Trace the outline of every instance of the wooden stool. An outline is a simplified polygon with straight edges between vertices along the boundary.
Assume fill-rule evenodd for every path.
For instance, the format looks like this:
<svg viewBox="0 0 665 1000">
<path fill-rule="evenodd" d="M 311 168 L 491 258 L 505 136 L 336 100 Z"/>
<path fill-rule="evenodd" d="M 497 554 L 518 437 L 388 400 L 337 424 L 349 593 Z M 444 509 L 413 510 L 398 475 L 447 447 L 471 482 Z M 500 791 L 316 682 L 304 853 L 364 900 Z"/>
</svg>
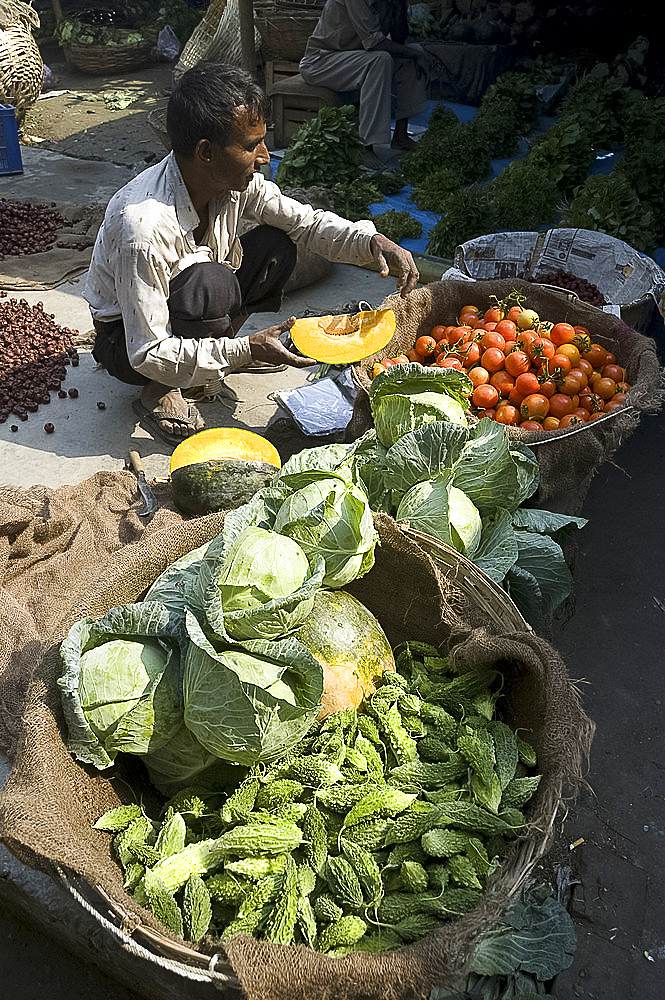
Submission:
<svg viewBox="0 0 665 1000">
<path fill-rule="evenodd" d="M 325 87 L 307 85 L 301 75 L 297 75 L 274 82 L 270 90 L 272 102 L 274 137 L 275 148 L 284 148 L 297 130 L 302 124 L 316 116 L 320 109 L 327 106 L 334 107 L 342 105 L 342 95 Z"/>
</svg>

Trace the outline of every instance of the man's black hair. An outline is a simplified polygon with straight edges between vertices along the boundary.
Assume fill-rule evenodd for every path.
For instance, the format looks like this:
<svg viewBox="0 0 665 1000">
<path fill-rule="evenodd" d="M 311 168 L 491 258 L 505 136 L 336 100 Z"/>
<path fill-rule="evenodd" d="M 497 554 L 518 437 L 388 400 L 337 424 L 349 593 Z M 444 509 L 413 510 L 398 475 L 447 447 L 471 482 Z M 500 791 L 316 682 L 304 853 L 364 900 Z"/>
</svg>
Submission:
<svg viewBox="0 0 665 1000">
<path fill-rule="evenodd" d="M 269 112 L 269 100 L 248 71 L 233 65 L 203 61 L 184 73 L 175 86 L 168 101 L 166 127 L 173 151 L 185 157 L 191 157 L 199 140 L 204 138 L 223 146 L 227 144 L 233 126 L 236 113 L 239 108 L 245 109 L 252 124 L 266 120 Z"/>
</svg>

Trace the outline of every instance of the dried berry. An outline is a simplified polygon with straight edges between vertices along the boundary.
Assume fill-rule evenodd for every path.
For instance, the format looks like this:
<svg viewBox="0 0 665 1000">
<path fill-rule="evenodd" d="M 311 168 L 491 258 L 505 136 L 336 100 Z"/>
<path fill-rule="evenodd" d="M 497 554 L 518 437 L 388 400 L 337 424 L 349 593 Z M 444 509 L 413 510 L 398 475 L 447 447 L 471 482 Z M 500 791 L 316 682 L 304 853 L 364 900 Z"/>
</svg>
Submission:
<svg viewBox="0 0 665 1000">
<path fill-rule="evenodd" d="M 18 425 L 14 424 L 10 425 L 10 430 L 13 432 L 17 432 L 19 429 Z"/>
<path fill-rule="evenodd" d="M 58 397 L 62 399 L 67 398 L 68 394 L 66 390 L 62 389 L 61 388 L 58 392 Z"/>
<path fill-rule="evenodd" d="M 69 397 L 73 399 L 78 398 L 79 393 L 77 388 L 73 387 L 68 390 L 68 393 Z"/>
<path fill-rule="evenodd" d="M 105 410 L 106 406 L 105 402 L 101 401 L 97 401 L 97 408 L 100 410 Z"/>
<path fill-rule="evenodd" d="M 44 430 L 47 434 L 51 434 L 54 432 L 55 428 L 53 423 L 49 422 L 45 424 L 44 425 Z"/>
</svg>

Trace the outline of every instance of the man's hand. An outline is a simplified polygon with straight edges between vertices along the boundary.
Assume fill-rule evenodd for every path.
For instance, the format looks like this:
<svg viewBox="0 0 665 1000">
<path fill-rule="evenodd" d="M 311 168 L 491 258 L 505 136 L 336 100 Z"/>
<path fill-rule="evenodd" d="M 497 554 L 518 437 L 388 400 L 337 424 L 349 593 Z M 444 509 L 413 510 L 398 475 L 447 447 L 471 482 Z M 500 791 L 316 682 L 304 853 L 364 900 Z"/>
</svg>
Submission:
<svg viewBox="0 0 665 1000">
<path fill-rule="evenodd" d="M 378 232 L 372 237 L 370 248 L 377 263 L 382 277 L 387 277 L 391 269 L 389 265 L 393 265 L 393 272 L 396 276 L 396 286 L 402 297 L 406 297 L 415 287 L 419 279 L 419 274 L 411 253 Z"/>
<path fill-rule="evenodd" d="M 253 360 L 273 364 L 287 364 L 293 367 L 300 368 L 308 367 L 318 363 L 314 360 L 292 352 L 289 348 L 292 344 L 289 337 L 284 344 L 279 338 L 291 328 L 296 318 L 292 316 L 280 323 L 249 336 L 250 349 Z"/>
</svg>

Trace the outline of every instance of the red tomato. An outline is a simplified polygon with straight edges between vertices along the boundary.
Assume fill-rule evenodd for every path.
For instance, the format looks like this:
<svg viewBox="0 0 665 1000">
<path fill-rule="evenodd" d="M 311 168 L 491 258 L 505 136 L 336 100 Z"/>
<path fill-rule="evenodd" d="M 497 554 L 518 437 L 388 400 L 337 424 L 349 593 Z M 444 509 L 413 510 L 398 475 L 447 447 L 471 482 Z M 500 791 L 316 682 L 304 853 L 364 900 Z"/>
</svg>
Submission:
<svg viewBox="0 0 665 1000">
<path fill-rule="evenodd" d="M 606 363 L 607 353 L 606 349 L 599 344 L 595 343 L 591 343 L 589 350 L 583 353 L 583 358 L 587 360 L 592 366 L 595 369 L 601 368 Z"/>
<path fill-rule="evenodd" d="M 421 358 L 417 351 L 413 348 L 406 352 L 407 359 L 408 357 L 409 362 L 420 362 Z"/>
<path fill-rule="evenodd" d="M 555 323 L 550 332 L 550 338 L 556 346 L 562 345 L 568 343 L 572 343 L 576 335 L 575 329 L 571 324 L 564 322 Z"/>
<path fill-rule="evenodd" d="M 558 391 L 567 395 L 572 396 L 576 395 L 582 387 L 579 378 L 573 375 L 571 371 L 558 382 Z"/>
<path fill-rule="evenodd" d="M 525 397 L 531 394 L 540 392 L 540 383 L 537 376 L 534 372 L 525 372 L 516 376 L 515 383 L 515 388 Z"/>
<path fill-rule="evenodd" d="M 530 358 L 526 352 L 517 350 L 510 353 L 505 359 L 505 367 L 507 372 L 515 377 L 530 370 L 531 366 Z"/>
<path fill-rule="evenodd" d="M 511 340 L 505 342 L 504 352 L 506 355 L 518 349 L 518 346 L 515 340 Z"/>
<path fill-rule="evenodd" d="M 528 330 L 523 330 L 518 333 L 515 339 L 519 348 L 523 350 L 528 350 L 529 345 L 535 340 L 539 339 L 539 335 L 535 330 L 527 329 Z"/>
<path fill-rule="evenodd" d="M 575 326 L 575 336 L 572 343 L 576 345 L 582 355 L 589 349 L 591 342 L 590 336 L 587 329 L 579 326 Z"/>
<path fill-rule="evenodd" d="M 548 415 L 543 421 L 542 426 L 544 430 L 553 430 L 558 429 L 560 422 L 558 418 Z"/>
<path fill-rule="evenodd" d="M 564 415 L 572 413 L 574 407 L 572 397 L 561 393 L 555 393 L 549 400 L 549 414 L 561 419 Z"/>
<path fill-rule="evenodd" d="M 516 324 L 517 323 L 517 319 L 522 313 L 524 311 L 522 306 L 516 305 L 511 307 L 508 311 L 506 315 L 506 319 L 511 321 Z"/>
<path fill-rule="evenodd" d="M 517 333 L 517 328 L 516 324 L 512 319 L 504 318 L 498 322 L 495 331 L 507 340 L 514 340 Z"/>
<path fill-rule="evenodd" d="M 559 429 L 565 429 L 569 427 L 573 427 L 582 426 L 586 421 L 578 416 L 574 413 L 568 413 L 561 417 L 559 425 Z"/>
<path fill-rule="evenodd" d="M 594 391 L 604 402 L 608 402 L 616 393 L 616 384 L 611 378 L 602 377 L 594 384 Z"/>
<path fill-rule="evenodd" d="M 479 362 L 482 352 L 479 344 L 473 340 L 467 343 L 457 345 L 456 350 L 465 367 L 469 368 L 475 365 Z"/>
<path fill-rule="evenodd" d="M 490 383 L 490 374 L 486 369 L 481 366 L 475 366 L 469 369 L 468 374 L 474 386 L 474 387 L 485 384 Z"/>
<path fill-rule="evenodd" d="M 541 431 L 543 428 L 542 424 L 537 421 L 528 419 L 526 420 L 522 420 L 519 426 L 524 430 L 533 431 Z"/>
<path fill-rule="evenodd" d="M 462 363 L 457 357 L 449 355 L 440 357 L 435 363 L 437 367 L 446 368 L 451 368 L 462 371 L 464 370 Z"/>
<path fill-rule="evenodd" d="M 580 395 L 580 406 L 584 408 L 589 414 L 600 412 L 603 410 L 604 403 L 602 399 L 594 393 Z"/>
<path fill-rule="evenodd" d="M 449 344 L 454 345 L 463 339 L 469 331 L 470 327 L 460 325 L 451 327 L 448 330 L 447 339 Z"/>
<path fill-rule="evenodd" d="M 515 406 L 508 402 L 503 402 L 497 407 L 495 419 L 497 423 L 509 426 L 515 426 L 519 424 L 520 418 L 519 410 Z"/>
<path fill-rule="evenodd" d="M 507 398 L 509 394 L 515 385 L 515 380 L 505 370 L 501 370 L 492 374 L 489 382 L 496 387 L 502 398 Z"/>
<path fill-rule="evenodd" d="M 506 342 L 504 337 L 496 331 L 486 331 L 480 339 L 480 344 L 483 349 L 494 348 L 504 351 Z"/>
<path fill-rule="evenodd" d="M 608 363 L 602 368 L 601 373 L 603 377 L 611 379 L 616 383 L 624 381 L 624 369 L 617 365 Z"/>
<path fill-rule="evenodd" d="M 506 358 L 503 352 L 498 348 L 494 347 L 490 347 L 483 352 L 480 359 L 482 366 L 492 373 L 500 370 L 505 367 Z"/>
<path fill-rule="evenodd" d="M 548 338 L 536 337 L 526 346 L 526 351 L 533 363 L 539 366 L 547 359 L 551 359 L 554 356 L 556 349 L 554 345 Z"/>
<path fill-rule="evenodd" d="M 421 357 L 426 358 L 433 356 L 436 348 L 436 340 L 432 337 L 428 335 L 423 335 L 418 337 L 414 345 L 415 349 Z"/>
<path fill-rule="evenodd" d="M 546 379 L 540 383 L 540 392 L 548 398 L 551 398 L 557 391 L 557 387 L 555 382 L 551 379 Z"/>
<path fill-rule="evenodd" d="M 527 420 L 534 420 L 541 421 L 548 415 L 550 406 L 550 401 L 543 395 L 539 393 L 532 393 L 524 398 L 520 408 L 520 412 L 523 418 Z"/>
<path fill-rule="evenodd" d="M 556 352 L 548 363 L 550 372 L 558 379 L 562 378 L 570 372 L 572 365 L 569 358 Z"/>
<path fill-rule="evenodd" d="M 484 322 L 498 322 L 504 318 L 504 310 L 498 306 L 491 306 L 484 312 Z"/>
<path fill-rule="evenodd" d="M 580 391 L 588 387 L 588 376 L 586 372 L 582 369 L 578 367 L 572 367 L 569 376 L 574 376 L 578 379 L 579 383 L 579 389 Z"/>
<path fill-rule="evenodd" d="M 580 353 L 577 347 L 571 343 L 566 343 L 559 346 L 556 350 L 556 354 L 568 357 L 571 363 L 571 366 L 575 367 L 579 363 L 580 357 Z"/>
<path fill-rule="evenodd" d="M 442 325 L 437 325 L 432 328 L 430 335 L 437 343 L 446 338 L 447 334 L 447 327 Z"/>
<path fill-rule="evenodd" d="M 477 386 L 473 391 L 471 398 L 473 405 L 480 409 L 486 409 L 495 407 L 499 399 L 499 394 L 495 387 L 489 384 L 483 384 Z"/>
</svg>

